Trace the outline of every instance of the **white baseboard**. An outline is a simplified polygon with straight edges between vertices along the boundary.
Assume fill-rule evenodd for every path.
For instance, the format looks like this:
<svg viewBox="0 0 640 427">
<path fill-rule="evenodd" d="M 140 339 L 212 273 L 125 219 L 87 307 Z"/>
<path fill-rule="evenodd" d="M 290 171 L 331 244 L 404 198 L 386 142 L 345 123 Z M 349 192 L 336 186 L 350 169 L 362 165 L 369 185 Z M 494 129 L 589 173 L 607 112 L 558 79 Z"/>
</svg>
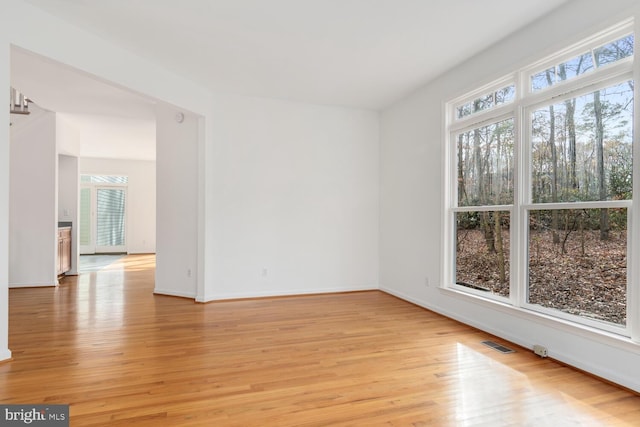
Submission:
<svg viewBox="0 0 640 427">
<path fill-rule="evenodd" d="M 194 294 L 196 293 L 182 292 L 170 290 L 154 289 L 154 294 L 170 296 L 181 297 L 186 298 L 195 299 L 196 295 Z"/>
<path fill-rule="evenodd" d="M 251 292 L 249 293 L 227 294 L 223 293 L 215 294 L 212 298 L 205 301 L 198 301 L 201 302 L 205 302 L 235 299 L 260 298 L 272 297 L 291 296 L 302 295 L 325 294 L 347 292 L 353 292 L 377 290 L 380 289 L 376 286 L 355 286 L 357 287 L 339 288 L 304 289 L 285 290 L 279 291 Z"/>
<path fill-rule="evenodd" d="M 12 355 L 11 351 L 8 349 L 3 349 L 5 350 L 0 350 L 0 362 L 3 361 L 11 359 Z"/>
<path fill-rule="evenodd" d="M 9 283 L 9 288 L 22 288 L 41 287 L 54 287 L 58 286 L 58 283 Z"/>
</svg>

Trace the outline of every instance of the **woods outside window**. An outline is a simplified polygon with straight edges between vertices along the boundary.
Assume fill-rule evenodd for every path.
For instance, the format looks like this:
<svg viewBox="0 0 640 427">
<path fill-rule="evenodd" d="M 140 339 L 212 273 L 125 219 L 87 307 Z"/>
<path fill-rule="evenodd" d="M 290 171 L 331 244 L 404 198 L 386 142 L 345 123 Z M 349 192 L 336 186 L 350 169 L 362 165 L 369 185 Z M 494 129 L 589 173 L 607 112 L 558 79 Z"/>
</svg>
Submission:
<svg viewBox="0 0 640 427">
<path fill-rule="evenodd" d="M 447 156 L 445 234 L 445 262 L 444 287 L 627 336 L 633 335 L 629 324 L 630 313 L 640 311 L 640 301 L 631 299 L 634 289 L 630 262 L 633 196 L 634 108 L 634 38 L 631 22 L 626 22 L 446 104 L 447 130 L 446 152 Z"/>
</svg>

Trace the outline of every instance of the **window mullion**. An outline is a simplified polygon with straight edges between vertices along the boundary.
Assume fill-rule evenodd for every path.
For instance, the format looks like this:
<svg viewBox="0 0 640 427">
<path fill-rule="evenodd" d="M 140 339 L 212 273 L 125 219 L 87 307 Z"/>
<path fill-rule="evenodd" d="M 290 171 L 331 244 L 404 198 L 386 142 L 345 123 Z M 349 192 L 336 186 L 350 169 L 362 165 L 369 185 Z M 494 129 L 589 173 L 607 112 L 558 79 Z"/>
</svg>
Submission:
<svg viewBox="0 0 640 427">
<path fill-rule="evenodd" d="M 528 165 L 527 161 L 528 157 L 526 145 L 527 138 L 525 136 L 528 128 L 524 119 L 523 95 L 517 99 L 514 121 L 515 134 L 514 161 L 514 208 L 512 212 L 512 222 L 511 237 L 512 241 L 511 254 L 512 259 L 511 270 L 510 296 L 512 305 L 520 307 L 524 304 L 526 297 L 526 283 L 523 273 L 526 269 L 522 261 L 525 257 L 526 251 L 525 245 L 526 239 L 526 231 L 522 217 L 523 211 L 521 207 L 527 195 L 528 181 L 527 175 Z M 519 73 L 518 80 L 518 93 L 524 95 L 527 78 L 524 73 Z"/>
<path fill-rule="evenodd" d="M 629 34 L 632 32 L 632 25 L 633 20 L 629 19 L 618 24 L 615 28 L 611 28 L 586 39 L 565 49 L 558 51 L 553 54 L 531 64 L 525 71 L 529 74 L 551 67 L 559 63 L 572 57 L 588 51 L 592 53 L 595 48 L 610 40 L 614 40 Z"/>
<path fill-rule="evenodd" d="M 509 211 L 513 209 L 513 205 L 483 205 L 479 206 L 466 206 L 456 207 L 452 209 L 455 212 L 479 212 L 502 211 Z"/>
<path fill-rule="evenodd" d="M 628 67 L 618 73 L 608 73 L 605 75 L 598 75 L 596 79 L 582 80 L 555 87 L 541 93 L 531 94 L 526 97 L 526 104 L 528 107 L 535 108 L 542 106 L 547 105 L 551 102 L 556 103 L 582 95 L 588 94 L 593 92 L 623 81 L 633 79 L 633 74 Z"/>
<path fill-rule="evenodd" d="M 636 207 L 638 203 L 634 203 L 628 210 L 628 231 L 627 254 L 627 327 L 629 331 L 630 338 L 634 341 L 640 343 L 640 292 L 638 280 L 638 268 L 634 266 L 633 260 L 638 248 L 638 220 L 634 214 L 634 204 Z"/>
<path fill-rule="evenodd" d="M 450 125 L 450 131 L 459 132 L 472 129 L 494 122 L 506 119 L 513 115 L 514 107 L 514 102 L 494 108 L 490 110 L 480 112 L 460 120 L 457 120 Z"/>
<path fill-rule="evenodd" d="M 640 268 L 631 260 L 636 260 L 640 253 L 640 219 L 637 214 L 640 210 L 640 168 L 633 166 L 632 173 L 633 202 L 629 210 L 628 252 L 627 257 L 628 278 L 627 293 L 627 316 L 628 327 L 631 339 L 635 342 L 640 343 Z M 640 97 L 638 96 L 638 86 L 634 83 L 634 123 L 640 123 Z M 634 136 L 632 154 L 634 161 L 634 166 L 640 159 L 640 143 L 638 133 L 636 130 Z M 636 83 L 640 80 L 640 61 L 635 61 L 633 69 L 633 78 Z M 634 22 L 636 33 L 640 32 L 640 22 Z"/>
<path fill-rule="evenodd" d="M 640 148 L 632 129 L 640 113 L 640 104 L 632 81 L 639 81 L 640 69 L 633 58 L 633 35 L 628 22 L 546 59 L 447 103 L 445 183 L 445 269 L 443 287 L 495 300 L 546 315 L 627 336 L 640 343 L 640 269 L 633 269 L 631 259 L 640 252 L 640 219 L 631 214 L 640 202 L 631 202 L 631 193 L 640 191 L 640 168 L 631 168 L 630 159 L 640 159 Z M 511 83 L 509 103 L 495 105 L 485 99 L 505 85 Z M 583 56 L 600 48 L 601 69 L 593 58 L 593 69 Z M 508 241 L 503 258 L 501 237 L 509 228 Z M 579 299 L 581 292 L 588 292 L 599 299 Z M 595 149 L 606 158 L 601 163 L 594 154 Z M 629 170 L 633 175 L 632 190 L 629 184 Z M 626 313 L 614 308 L 625 304 Z M 505 259 L 510 264 L 505 278 Z M 616 238 L 609 241 L 609 230 Z M 623 256 L 627 261 L 625 276 Z"/>
</svg>

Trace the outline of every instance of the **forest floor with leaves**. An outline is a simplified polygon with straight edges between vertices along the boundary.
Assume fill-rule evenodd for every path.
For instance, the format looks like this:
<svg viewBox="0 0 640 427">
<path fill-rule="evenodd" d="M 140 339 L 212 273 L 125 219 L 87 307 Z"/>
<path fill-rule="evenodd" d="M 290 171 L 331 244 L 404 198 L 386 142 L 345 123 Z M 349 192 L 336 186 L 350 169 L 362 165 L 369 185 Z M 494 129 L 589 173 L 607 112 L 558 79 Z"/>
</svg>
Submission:
<svg viewBox="0 0 640 427">
<path fill-rule="evenodd" d="M 610 232 L 609 240 L 600 240 L 599 231 L 586 230 L 581 232 L 577 231 L 567 234 L 559 233 L 560 243 L 554 243 L 552 231 L 532 231 L 529 252 L 529 303 L 555 309 L 571 314 L 621 325 L 626 324 L 626 255 L 627 247 L 626 232 Z M 456 267 L 458 283 L 503 296 L 509 296 L 509 241 L 507 232 L 502 232 L 505 251 L 505 262 L 506 282 L 501 282 L 499 263 L 497 253 L 488 251 L 486 242 L 482 232 L 478 230 L 459 230 Z"/>
</svg>

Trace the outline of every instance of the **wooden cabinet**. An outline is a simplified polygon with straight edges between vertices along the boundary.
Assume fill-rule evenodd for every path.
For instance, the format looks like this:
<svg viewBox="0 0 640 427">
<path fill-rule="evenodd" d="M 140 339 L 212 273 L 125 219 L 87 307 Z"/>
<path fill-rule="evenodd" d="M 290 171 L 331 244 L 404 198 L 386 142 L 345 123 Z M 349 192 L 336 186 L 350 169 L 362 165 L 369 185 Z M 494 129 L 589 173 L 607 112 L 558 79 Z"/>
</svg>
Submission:
<svg viewBox="0 0 640 427">
<path fill-rule="evenodd" d="M 63 227 L 58 229 L 58 269 L 57 274 L 60 275 L 65 273 L 71 270 L 71 227 Z"/>
</svg>

